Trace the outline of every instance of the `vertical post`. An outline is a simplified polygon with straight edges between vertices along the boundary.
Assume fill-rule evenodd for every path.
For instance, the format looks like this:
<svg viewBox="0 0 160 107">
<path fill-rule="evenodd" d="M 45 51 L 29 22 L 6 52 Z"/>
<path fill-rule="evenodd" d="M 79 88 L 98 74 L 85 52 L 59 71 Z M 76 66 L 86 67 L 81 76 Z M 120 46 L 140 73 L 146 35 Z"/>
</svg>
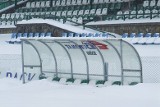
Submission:
<svg viewBox="0 0 160 107">
<path fill-rule="evenodd" d="M 15 0 L 15 11 L 17 8 L 17 0 Z"/>
<path fill-rule="evenodd" d="M 24 55 L 23 50 L 24 52 L 23 45 L 24 41 L 22 39 L 21 47 L 21 51 L 22 63 L 22 74 L 23 80 L 23 84 L 25 84 L 25 79 L 24 66 Z"/>
<path fill-rule="evenodd" d="M 124 80 L 123 67 L 123 52 L 122 48 L 123 50 L 122 39 L 120 39 L 120 52 L 121 56 L 120 54 L 121 58 L 121 78 L 122 86 L 124 84 Z"/>
<path fill-rule="evenodd" d="M 105 81 L 108 81 L 108 64 L 109 63 L 105 62 Z"/>
</svg>

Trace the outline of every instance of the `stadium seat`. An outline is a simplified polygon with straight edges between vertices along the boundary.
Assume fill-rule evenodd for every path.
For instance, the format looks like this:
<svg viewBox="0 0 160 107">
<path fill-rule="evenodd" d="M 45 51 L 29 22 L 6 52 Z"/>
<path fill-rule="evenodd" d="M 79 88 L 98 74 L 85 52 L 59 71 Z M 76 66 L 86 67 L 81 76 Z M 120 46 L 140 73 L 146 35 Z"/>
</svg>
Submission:
<svg viewBox="0 0 160 107">
<path fill-rule="evenodd" d="M 28 37 L 28 33 L 23 33 L 22 36 L 23 38 L 27 38 Z"/>
<path fill-rule="evenodd" d="M 107 15 L 108 9 L 107 8 L 103 8 L 102 11 L 102 15 Z"/>
<path fill-rule="evenodd" d="M 138 13 L 137 18 L 140 19 L 145 17 L 143 16 L 144 14 L 143 10 L 139 10 Z"/>
<path fill-rule="evenodd" d="M 153 43 L 155 45 L 160 45 L 160 35 L 158 33 L 155 35 L 155 39 Z"/>
<path fill-rule="evenodd" d="M 66 5 L 71 5 L 71 0 L 67 0 Z"/>
<path fill-rule="evenodd" d="M 29 33 L 28 36 L 30 38 L 34 37 L 33 34 L 34 33 Z"/>
<path fill-rule="evenodd" d="M 61 2 L 61 6 L 65 6 L 66 4 L 66 0 L 62 0 Z"/>
<path fill-rule="evenodd" d="M 80 37 L 80 34 L 79 33 L 75 33 L 74 37 Z"/>
<path fill-rule="evenodd" d="M 46 33 L 46 36 L 44 37 L 52 37 L 52 33 L 50 32 Z"/>
<path fill-rule="evenodd" d="M 124 12 L 125 18 L 126 19 L 130 19 L 130 11 L 128 10 Z"/>
<path fill-rule="evenodd" d="M 155 33 L 155 34 L 148 39 L 147 38 L 146 44 L 154 44 L 154 40 L 155 42 L 157 38 L 158 39 L 160 34 L 159 33 Z"/>
<path fill-rule="evenodd" d="M 92 36 L 95 37 L 100 37 L 100 33 L 96 33 Z"/>
<path fill-rule="evenodd" d="M 35 32 L 34 37 L 38 37 L 36 38 L 40 37 L 40 33 L 36 33 Z"/>
<path fill-rule="evenodd" d="M 102 33 L 101 37 L 109 38 L 108 37 L 108 33 Z"/>
<path fill-rule="evenodd" d="M 90 33 L 86 36 L 89 37 L 94 37 L 94 34 L 92 33 Z"/>
<path fill-rule="evenodd" d="M 138 40 L 134 38 L 136 38 L 136 33 L 131 33 L 127 39 L 128 42 L 132 43 L 136 43 L 137 41 Z"/>
<path fill-rule="evenodd" d="M 40 33 L 40 37 L 45 37 L 45 33 Z"/>
<path fill-rule="evenodd" d="M 151 14 L 151 12 L 148 8 L 146 11 L 145 9 L 145 13 L 144 18 L 150 18 Z"/>
<path fill-rule="evenodd" d="M 116 17 L 117 20 L 122 19 L 123 19 L 123 15 L 122 11 L 118 11 Z"/>
<path fill-rule="evenodd" d="M 143 6 L 144 8 L 148 8 L 149 6 L 149 1 L 147 0 L 143 2 Z"/>
<path fill-rule="evenodd" d="M 22 33 L 18 33 L 17 35 L 17 39 L 16 39 L 15 43 L 21 43 L 21 42 L 20 38 L 23 37 Z"/>
<path fill-rule="evenodd" d="M 70 33 L 69 32 L 68 37 L 74 37 L 74 33 Z"/>
<path fill-rule="evenodd" d="M 138 35 L 134 37 L 136 38 L 132 39 L 131 43 L 135 44 L 142 43 L 143 44 L 144 43 L 143 39 L 144 33 L 138 33 L 140 34 L 136 34 Z"/>
<path fill-rule="evenodd" d="M 151 33 L 147 33 L 145 36 L 138 41 L 138 44 L 146 44 L 147 40 L 151 37 Z"/>
<path fill-rule="evenodd" d="M 156 2 L 157 1 L 153 0 L 151 1 L 150 2 L 150 7 L 152 7 L 156 6 Z"/>
<path fill-rule="evenodd" d="M 122 38 L 128 38 L 128 36 L 129 38 L 128 33 L 124 33 L 123 35 L 122 33 Z"/>
<path fill-rule="evenodd" d="M 17 33 L 12 33 L 11 38 L 11 39 L 6 41 L 7 43 L 14 44 L 17 38 Z"/>
<path fill-rule="evenodd" d="M 152 12 L 152 18 L 156 18 L 159 17 L 158 10 L 157 9 L 153 9 Z"/>
<path fill-rule="evenodd" d="M 87 34 L 86 33 L 82 33 L 81 36 L 82 37 L 87 37 Z"/>
<path fill-rule="evenodd" d="M 46 1 L 45 7 L 50 7 L 50 1 Z"/>
<path fill-rule="evenodd" d="M 67 37 L 67 33 L 62 33 L 62 37 Z"/>
<path fill-rule="evenodd" d="M 131 10 L 130 19 L 136 19 L 137 15 L 136 17 L 136 11 L 134 9 L 132 12 Z"/>
</svg>

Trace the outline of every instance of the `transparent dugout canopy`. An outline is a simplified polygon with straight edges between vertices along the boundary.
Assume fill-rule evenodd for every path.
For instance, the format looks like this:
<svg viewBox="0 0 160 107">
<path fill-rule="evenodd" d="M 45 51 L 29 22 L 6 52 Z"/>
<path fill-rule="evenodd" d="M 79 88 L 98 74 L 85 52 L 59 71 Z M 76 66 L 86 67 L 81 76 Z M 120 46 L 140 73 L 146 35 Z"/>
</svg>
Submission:
<svg viewBox="0 0 160 107">
<path fill-rule="evenodd" d="M 121 39 L 111 39 L 81 38 L 83 39 L 77 38 L 69 38 L 55 37 L 57 38 L 34 39 L 21 39 L 22 43 L 22 69 L 23 75 L 23 83 L 28 82 L 25 76 L 26 73 L 36 73 L 35 79 L 38 79 L 39 75 L 43 74 L 47 77 L 54 78 L 54 77 L 65 78 L 93 80 L 112 81 L 121 81 L 123 84 L 127 82 L 134 82 L 134 81 L 139 83 L 143 82 L 142 77 L 142 65 L 140 57 L 137 51 L 132 45 L 125 41 Z"/>
</svg>

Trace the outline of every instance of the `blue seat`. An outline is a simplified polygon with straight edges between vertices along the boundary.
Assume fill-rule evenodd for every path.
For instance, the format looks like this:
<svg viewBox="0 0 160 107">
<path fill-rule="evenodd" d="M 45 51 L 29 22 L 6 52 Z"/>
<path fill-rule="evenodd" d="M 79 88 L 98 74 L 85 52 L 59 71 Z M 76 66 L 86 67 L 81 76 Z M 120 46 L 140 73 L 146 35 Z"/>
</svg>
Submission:
<svg viewBox="0 0 160 107">
<path fill-rule="evenodd" d="M 67 33 L 62 33 L 62 37 L 67 37 Z"/>
<path fill-rule="evenodd" d="M 108 38 L 108 33 L 102 33 L 102 37 L 104 37 Z"/>
<path fill-rule="evenodd" d="M 74 37 L 80 37 L 80 34 L 79 33 L 75 33 Z"/>
<path fill-rule="evenodd" d="M 136 37 L 136 33 L 131 33 L 129 37 L 132 38 Z"/>
<path fill-rule="evenodd" d="M 17 39 L 16 39 L 15 43 L 21 43 L 21 42 L 20 38 L 23 37 L 22 33 L 18 33 L 17 35 Z"/>
<path fill-rule="evenodd" d="M 123 35 L 122 33 L 122 38 L 127 38 L 128 37 L 128 33 L 124 33 Z"/>
<path fill-rule="evenodd" d="M 36 33 L 35 32 L 34 37 L 39 37 L 40 35 L 40 33 Z"/>
<path fill-rule="evenodd" d="M 70 33 L 69 32 L 68 37 L 73 37 L 74 33 Z"/>
<path fill-rule="evenodd" d="M 147 37 L 151 37 L 152 34 L 151 33 L 147 33 L 144 37 L 149 38 Z"/>
<path fill-rule="evenodd" d="M 97 33 L 93 36 L 96 37 L 100 37 L 100 33 Z"/>
<path fill-rule="evenodd" d="M 90 33 L 86 36 L 89 37 L 94 37 L 94 34 L 92 33 Z"/>
<path fill-rule="evenodd" d="M 5 41 L 10 44 L 14 44 L 14 42 L 15 42 L 17 37 L 17 33 L 12 33 L 11 38 L 12 39 Z"/>
<path fill-rule="evenodd" d="M 87 34 L 86 33 L 82 33 L 81 36 L 82 37 L 87 37 Z"/>
<path fill-rule="evenodd" d="M 45 33 L 40 33 L 40 37 L 45 37 Z"/>
<path fill-rule="evenodd" d="M 159 33 L 155 33 L 152 37 L 160 37 L 160 34 Z"/>
<path fill-rule="evenodd" d="M 29 33 L 23 33 L 23 37 L 27 38 L 28 34 Z"/>
<path fill-rule="evenodd" d="M 144 37 L 144 33 L 140 33 L 136 36 L 139 37 Z"/>
<path fill-rule="evenodd" d="M 52 37 L 52 33 L 50 32 L 46 33 L 46 36 L 44 37 Z"/>
<path fill-rule="evenodd" d="M 34 37 L 33 36 L 33 33 L 29 33 L 28 36 L 30 38 Z"/>
</svg>

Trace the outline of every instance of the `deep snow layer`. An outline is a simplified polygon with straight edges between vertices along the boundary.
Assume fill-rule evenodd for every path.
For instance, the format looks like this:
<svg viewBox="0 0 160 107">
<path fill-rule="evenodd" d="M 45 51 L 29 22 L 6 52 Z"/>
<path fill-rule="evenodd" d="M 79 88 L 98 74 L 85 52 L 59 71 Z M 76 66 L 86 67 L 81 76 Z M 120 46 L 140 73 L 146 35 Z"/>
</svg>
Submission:
<svg viewBox="0 0 160 107">
<path fill-rule="evenodd" d="M 160 107 L 160 94 L 159 92 L 160 88 L 160 84 L 139 84 L 135 86 L 118 86 L 98 87 L 86 85 L 65 85 L 58 83 L 54 82 L 50 82 L 46 80 L 42 80 L 34 81 L 24 84 L 17 80 L 9 79 L 0 79 L 0 106 L 3 107 L 76 107 L 128 107 Z"/>
</svg>

